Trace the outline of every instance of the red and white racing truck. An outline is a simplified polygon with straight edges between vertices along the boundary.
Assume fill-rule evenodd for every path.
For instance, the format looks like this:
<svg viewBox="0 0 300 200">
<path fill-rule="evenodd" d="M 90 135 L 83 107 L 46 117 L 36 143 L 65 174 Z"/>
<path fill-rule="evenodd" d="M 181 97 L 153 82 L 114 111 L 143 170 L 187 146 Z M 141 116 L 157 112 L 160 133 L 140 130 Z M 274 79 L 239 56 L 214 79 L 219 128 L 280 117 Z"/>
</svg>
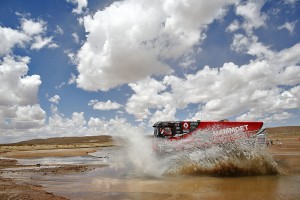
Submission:
<svg viewBox="0 0 300 200">
<path fill-rule="evenodd" d="M 192 147 L 205 148 L 212 146 L 212 145 L 223 144 L 236 141 L 240 139 L 246 140 L 250 140 L 254 141 L 255 145 L 259 144 L 264 145 L 266 141 L 266 132 L 262 127 L 264 122 L 242 122 L 222 120 L 223 121 L 170 121 L 158 122 L 153 125 L 154 129 L 154 134 L 155 142 L 153 143 L 153 147 L 154 151 L 164 151 L 169 148 L 164 147 L 168 142 L 168 145 L 174 143 L 173 147 L 177 149 L 183 149 Z"/>
</svg>

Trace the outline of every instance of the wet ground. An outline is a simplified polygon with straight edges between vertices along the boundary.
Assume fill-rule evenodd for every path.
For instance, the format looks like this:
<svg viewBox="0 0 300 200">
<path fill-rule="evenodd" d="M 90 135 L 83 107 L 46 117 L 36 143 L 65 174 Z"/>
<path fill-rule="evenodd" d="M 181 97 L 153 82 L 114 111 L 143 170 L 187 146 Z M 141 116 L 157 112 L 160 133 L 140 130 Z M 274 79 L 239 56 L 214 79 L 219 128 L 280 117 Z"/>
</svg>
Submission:
<svg viewBox="0 0 300 200">
<path fill-rule="evenodd" d="M 86 156 L 68 157 L 58 157 L 30 159 L 17 159 L 21 165 L 32 165 L 28 167 L 6 169 L 3 175 L 17 180 L 24 181 L 34 184 L 42 185 L 48 191 L 60 196 L 70 199 L 157 199 L 246 199 L 300 199 L 300 173 L 296 172 L 284 174 L 270 175 L 266 174 L 264 175 L 225 177 L 214 176 L 203 173 L 193 174 L 177 173 L 161 174 L 161 170 L 155 173 L 156 168 L 152 170 L 145 171 L 141 166 L 146 166 L 147 163 L 134 163 L 137 159 L 131 157 L 124 147 L 109 147 L 90 154 Z M 46 168 L 70 165 L 75 166 L 89 166 L 89 170 L 81 169 L 73 171 L 70 173 L 54 173 L 50 171 L 40 170 Z M 175 167 L 168 164 L 167 167 Z"/>
<path fill-rule="evenodd" d="M 300 132 L 289 132 L 285 129 L 283 133 L 274 132 L 269 135 L 269 139 L 276 141 L 273 146 L 269 146 L 261 151 L 253 151 L 244 146 L 237 145 L 229 146 L 217 146 L 204 149 L 178 150 L 173 154 L 158 156 L 152 152 L 151 139 L 142 137 L 138 134 L 130 135 L 127 139 L 116 142 L 102 140 L 99 136 L 97 141 L 88 137 L 85 142 L 82 138 L 67 138 L 68 144 L 57 144 L 59 138 L 44 144 L 5 145 L 0 148 L 0 156 L 7 157 L 0 160 L 0 199 L 31 199 L 35 200 L 88 199 L 153 199 L 157 200 L 164 199 L 270 199 L 285 199 L 289 200 L 300 199 Z M 84 141 L 79 144 L 77 140 Z"/>
</svg>

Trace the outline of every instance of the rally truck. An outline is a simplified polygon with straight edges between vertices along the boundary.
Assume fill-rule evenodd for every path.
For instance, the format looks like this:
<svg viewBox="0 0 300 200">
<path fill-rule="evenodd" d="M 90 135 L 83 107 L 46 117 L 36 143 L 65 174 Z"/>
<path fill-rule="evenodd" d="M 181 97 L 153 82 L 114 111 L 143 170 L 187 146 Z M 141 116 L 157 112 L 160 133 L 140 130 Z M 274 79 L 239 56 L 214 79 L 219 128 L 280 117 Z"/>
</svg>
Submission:
<svg viewBox="0 0 300 200">
<path fill-rule="evenodd" d="M 224 144 L 241 140 L 246 141 L 253 141 L 253 145 L 260 145 L 264 146 L 266 139 L 266 130 L 261 128 L 263 127 L 263 122 L 235 121 L 222 120 L 220 121 L 199 121 L 162 121 L 158 122 L 153 125 L 154 129 L 154 135 L 153 150 L 157 152 L 164 151 L 173 151 L 180 150 L 188 148 L 207 148 L 216 145 Z"/>
</svg>

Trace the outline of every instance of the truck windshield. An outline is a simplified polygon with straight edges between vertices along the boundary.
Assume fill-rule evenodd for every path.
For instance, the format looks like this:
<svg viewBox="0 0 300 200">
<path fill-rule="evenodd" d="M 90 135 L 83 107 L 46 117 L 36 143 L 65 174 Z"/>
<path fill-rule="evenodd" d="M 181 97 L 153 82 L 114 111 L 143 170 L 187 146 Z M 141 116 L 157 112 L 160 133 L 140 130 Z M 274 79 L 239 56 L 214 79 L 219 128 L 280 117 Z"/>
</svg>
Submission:
<svg viewBox="0 0 300 200">
<path fill-rule="evenodd" d="M 157 137 L 167 137 L 172 136 L 172 128 L 167 126 L 166 127 L 162 126 L 157 126 L 159 127 L 155 127 L 154 132 L 154 136 Z"/>
</svg>

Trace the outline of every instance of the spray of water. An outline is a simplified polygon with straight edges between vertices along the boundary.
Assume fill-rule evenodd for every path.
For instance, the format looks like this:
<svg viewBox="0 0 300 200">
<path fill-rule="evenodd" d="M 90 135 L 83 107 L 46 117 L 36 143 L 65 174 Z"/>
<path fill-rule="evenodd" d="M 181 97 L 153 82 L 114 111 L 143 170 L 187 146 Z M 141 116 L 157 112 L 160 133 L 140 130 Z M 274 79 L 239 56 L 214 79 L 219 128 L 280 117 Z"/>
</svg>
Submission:
<svg viewBox="0 0 300 200">
<path fill-rule="evenodd" d="M 269 154 L 263 149 L 256 149 L 252 140 L 244 138 L 240 138 L 234 141 L 224 143 L 216 142 L 210 133 L 200 131 L 192 137 L 186 140 L 170 141 L 166 140 L 154 141 L 140 133 L 131 133 L 127 135 L 128 145 L 128 156 L 135 169 L 140 173 L 151 176 L 174 175 L 202 175 L 225 176 L 247 176 L 260 175 L 279 174 L 278 169 L 270 154 Z M 159 152 L 153 152 L 152 143 L 154 142 L 160 148 Z"/>
<path fill-rule="evenodd" d="M 206 149 L 193 149 L 185 151 L 177 155 L 175 159 L 169 162 L 170 168 L 164 173 L 173 175 L 177 174 L 194 175 L 203 175 L 226 176 L 240 176 L 276 174 L 278 173 L 277 166 L 275 162 L 272 159 L 270 155 L 264 152 L 257 152 L 245 147 L 235 143 L 228 145 L 213 146 Z"/>
<path fill-rule="evenodd" d="M 186 140 L 176 141 L 171 141 L 170 144 L 171 147 L 177 146 L 182 151 L 172 151 L 174 155 L 163 159 L 168 166 L 166 171 L 163 173 L 172 175 L 181 174 L 203 175 L 226 176 L 245 176 L 275 174 L 279 174 L 277 165 L 273 160 L 270 154 L 263 148 L 258 148 L 255 144 L 255 138 L 250 139 L 245 136 L 241 137 L 237 140 L 223 142 L 215 139 L 211 133 L 198 131 L 194 136 Z M 164 148 L 169 148 L 166 142 Z M 244 133 L 236 133 L 242 135 Z"/>
<path fill-rule="evenodd" d="M 152 150 L 152 141 L 143 134 L 139 133 L 130 133 L 127 138 L 128 142 L 127 152 L 128 156 L 132 163 L 136 171 L 143 173 L 145 175 L 153 176 L 158 177 L 156 176 L 161 176 L 164 172 L 165 171 L 163 167 L 155 156 Z"/>
</svg>

